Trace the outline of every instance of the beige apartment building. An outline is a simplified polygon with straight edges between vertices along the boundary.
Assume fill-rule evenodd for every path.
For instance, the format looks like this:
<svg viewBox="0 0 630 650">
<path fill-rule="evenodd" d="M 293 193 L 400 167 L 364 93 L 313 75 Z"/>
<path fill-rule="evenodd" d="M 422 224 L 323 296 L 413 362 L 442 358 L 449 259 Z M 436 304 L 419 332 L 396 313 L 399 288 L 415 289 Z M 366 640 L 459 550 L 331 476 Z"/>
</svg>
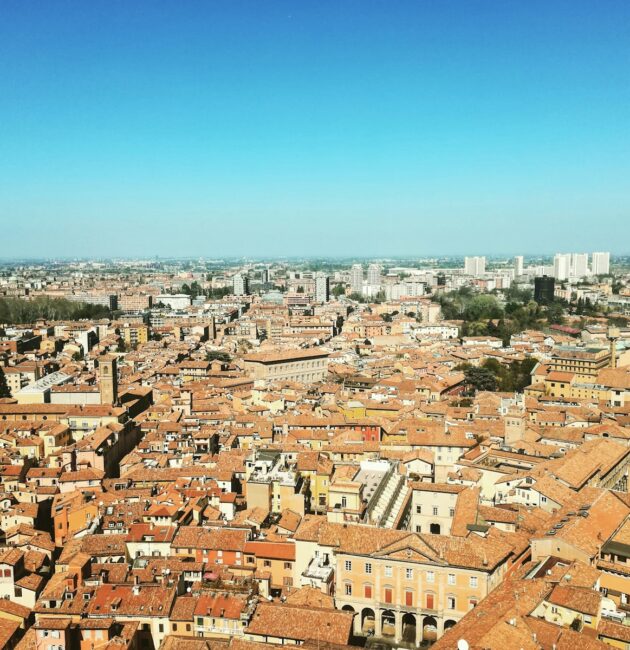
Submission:
<svg viewBox="0 0 630 650">
<path fill-rule="evenodd" d="M 304 350 L 293 350 L 278 352 L 268 352 L 251 354 L 244 357 L 245 369 L 257 380 L 290 381 L 305 383 L 311 383 L 325 380 L 328 372 L 328 352 L 318 348 L 312 348 Z"/>
<path fill-rule="evenodd" d="M 503 580 L 516 558 L 513 546 L 493 535 L 457 538 L 346 524 L 321 523 L 307 517 L 296 534 L 296 580 L 299 575 L 301 582 L 326 589 L 327 583 L 317 584 L 315 578 L 327 567 L 335 572 L 334 593 L 336 607 L 354 614 L 354 634 L 389 638 L 395 643 L 403 642 L 417 645 L 422 641 L 435 640 L 456 623 Z"/>
<path fill-rule="evenodd" d="M 567 373 L 574 373 L 582 378 L 596 378 L 600 370 L 609 366 L 611 358 L 610 350 L 605 348 L 561 348 L 554 352 L 551 359 L 548 363 L 550 370 Z"/>
</svg>

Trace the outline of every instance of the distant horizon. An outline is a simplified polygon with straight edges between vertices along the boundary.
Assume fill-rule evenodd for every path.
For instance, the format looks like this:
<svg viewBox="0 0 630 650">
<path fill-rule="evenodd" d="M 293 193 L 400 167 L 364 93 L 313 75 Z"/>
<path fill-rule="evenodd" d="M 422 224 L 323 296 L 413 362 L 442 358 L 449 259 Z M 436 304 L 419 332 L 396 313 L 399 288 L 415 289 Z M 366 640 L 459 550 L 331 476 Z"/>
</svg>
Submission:
<svg viewBox="0 0 630 650">
<path fill-rule="evenodd" d="M 481 256 L 492 261 L 509 260 L 517 256 L 523 256 L 525 261 L 533 259 L 543 259 L 552 261 L 555 254 L 567 254 L 572 253 L 593 255 L 593 253 L 602 252 L 610 253 L 611 259 L 630 257 L 630 253 L 616 253 L 606 250 L 559 250 L 553 253 L 441 253 L 409 255 L 325 255 L 279 255 L 275 256 L 257 255 L 231 255 L 227 256 L 199 255 L 156 255 L 152 256 L 134 255 L 122 256 L 110 255 L 90 256 L 86 257 L 72 256 L 43 257 L 37 256 L 30 257 L 26 256 L 4 257 L 0 256 L 0 264 L 20 262 L 76 263 L 119 262 L 139 262 L 180 261 L 184 262 L 201 261 L 208 263 L 217 262 L 261 262 L 268 261 L 272 262 L 291 261 L 337 261 L 341 262 L 358 261 L 417 261 L 461 259 L 468 257 Z"/>
</svg>

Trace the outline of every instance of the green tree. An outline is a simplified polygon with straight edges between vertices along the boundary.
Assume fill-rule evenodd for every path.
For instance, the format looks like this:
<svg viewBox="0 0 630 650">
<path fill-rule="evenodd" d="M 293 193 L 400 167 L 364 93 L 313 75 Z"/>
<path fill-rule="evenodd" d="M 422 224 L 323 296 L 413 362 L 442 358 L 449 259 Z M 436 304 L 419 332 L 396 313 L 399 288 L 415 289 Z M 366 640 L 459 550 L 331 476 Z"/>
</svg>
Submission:
<svg viewBox="0 0 630 650">
<path fill-rule="evenodd" d="M 564 324 L 564 308 L 559 302 L 555 301 L 548 305 L 547 310 L 547 320 L 549 324 Z"/>
<path fill-rule="evenodd" d="M 5 374 L 3 369 L 0 365 L 0 398 L 7 398 L 12 397 L 7 383 Z"/>
<path fill-rule="evenodd" d="M 203 295 L 203 290 L 201 286 L 197 281 L 193 281 L 191 285 L 190 286 L 190 292 L 193 297 L 196 297 L 200 295 Z"/>
<path fill-rule="evenodd" d="M 536 358 L 527 358 L 522 361 L 515 361 L 508 364 L 501 364 L 496 358 L 487 358 L 482 365 L 483 368 L 489 371 L 494 375 L 497 385 L 498 390 L 506 392 L 522 392 L 531 382 L 531 372 L 537 363 Z"/>
<path fill-rule="evenodd" d="M 345 290 L 346 292 L 344 285 L 340 284 L 337 284 L 333 287 L 331 292 L 333 296 L 338 297 L 342 295 L 345 295 Z"/>
<path fill-rule="evenodd" d="M 231 357 L 227 352 L 221 351 L 208 351 L 206 355 L 206 361 L 210 362 L 216 360 L 222 361 L 227 363 L 231 361 Z"/>
<path fill-rule="evenodd" d="M 212 299 L 220 299 L 231 293 L 231 288 L 225 287 L 221 288 L 213 288 L 208 291 L 208 297 Z"/>
<path fill-rule="evenodd" d="M 464 370 L 465 382 L 471 391 L 496 391 L 498 386 L 496 377 L 490 369 L 483 367 L 471 367 Z"/>
<path fill-rule="evenodd" d="M 24 300 L 16 298 L 0 298 L 0 322 L 5 322 L 11 324 L 17 324 L 32 323 L 38 319 L 53 320 L 72 320 L 110 318 L 112 313 L 106 306 L 87 303 L 70 301 L 65 299 L 54 299 L 47 297 L 38 297 L 32 300 Z"/>
</svg>

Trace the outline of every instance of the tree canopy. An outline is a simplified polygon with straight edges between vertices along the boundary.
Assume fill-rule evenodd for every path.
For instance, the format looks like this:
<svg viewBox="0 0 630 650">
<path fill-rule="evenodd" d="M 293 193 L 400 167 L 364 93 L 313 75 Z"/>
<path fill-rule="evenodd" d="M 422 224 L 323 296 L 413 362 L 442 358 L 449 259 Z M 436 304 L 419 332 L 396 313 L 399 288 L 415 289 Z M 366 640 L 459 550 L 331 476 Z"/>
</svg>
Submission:
<svg viewBox="0 0 630 650">
<path fill-rule="evenodd" d="M 38 297 L 32 300 L 26 300 L 15 298 L 0 298 L 0 323 L 17 324 L 31 323 L 39 319 L 52 320 L 74 320 L 107 318 L 111 316 L 111 312 L 107 307 L 83 302 L 75 302 L 62 299 L 43 297 Z"/>
</svg>

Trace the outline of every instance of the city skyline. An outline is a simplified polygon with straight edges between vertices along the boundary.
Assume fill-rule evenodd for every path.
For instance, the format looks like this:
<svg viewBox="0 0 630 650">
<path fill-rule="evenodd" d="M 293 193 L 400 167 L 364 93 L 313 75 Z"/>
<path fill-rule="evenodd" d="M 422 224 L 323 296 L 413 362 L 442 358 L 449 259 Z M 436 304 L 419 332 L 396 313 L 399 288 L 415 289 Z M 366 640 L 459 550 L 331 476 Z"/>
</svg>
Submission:
<svg viewBox="0 0 630 650">
<path fill-rule="evenodd" d="M 322 3 L 278 2 L 263 8 L 254 2 L 189 4 L 186 10 L 160 2 L 130 6 L 69 3 L 38 6 L 8 2 L 0 31 L 5 55 L 0 65 L 5 100 L 0 107 L 3 136 L 0 146 L 0 221 L 10 224 L 3 247 L 19 257 L 128 256 L 284 256 L 393 256 L 439 254 L 519 254 L 523 251 L 609 250 L 614 254 L 628 253 L 623 237 L 630 212 L 628 143 L 630 41 L 625 31 L 630 15 L 627 2 L 584 2 L 475 4 L 462 11 L 459 3 Z"/>
</svg>

